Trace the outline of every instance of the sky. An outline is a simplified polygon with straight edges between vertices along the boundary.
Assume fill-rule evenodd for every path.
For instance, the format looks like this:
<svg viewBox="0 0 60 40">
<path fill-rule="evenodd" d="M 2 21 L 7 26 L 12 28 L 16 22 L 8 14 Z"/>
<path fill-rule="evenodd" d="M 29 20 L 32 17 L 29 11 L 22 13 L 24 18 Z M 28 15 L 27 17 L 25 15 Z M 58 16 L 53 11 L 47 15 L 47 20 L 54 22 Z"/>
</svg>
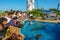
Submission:
<svg viewBox="0 0 60 40">
<path fill-rule="evenodd" d="M 0 10 L 4 11 L 7 10 L 14 9 L 12 10 L 17 10 L 26 11 L 26 0 L 0 0 Z M 38 0 L 38 7 L 41 8 L 45 8 L 43 9 L 48 10 L 50 8 L 57 8 L 58 3 L 60 3 L 60 0 Z M 35 6 L 36 9 L 36 4 L 34 4 Z M 35 1 L 36 3 L 36 0 Z M 60 9 L 60 8 L 59 7 L 59 9 Z"/>
</svg>

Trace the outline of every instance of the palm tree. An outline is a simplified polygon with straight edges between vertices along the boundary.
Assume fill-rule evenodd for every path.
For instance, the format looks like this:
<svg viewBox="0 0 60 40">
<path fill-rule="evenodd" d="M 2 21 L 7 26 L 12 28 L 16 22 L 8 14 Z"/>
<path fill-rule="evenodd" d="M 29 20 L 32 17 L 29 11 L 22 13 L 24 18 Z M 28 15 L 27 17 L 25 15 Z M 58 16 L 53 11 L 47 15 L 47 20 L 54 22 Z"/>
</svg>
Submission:
<svg viewBox="0 0 60 40">
<path fill-rule="evenodd" d="M 58 2 L 57 9 L 55 8 L 48 9 L 54 11 L 56 13 L 56 17 L 58 17 L 59 14 L 60 16 L 60 12 L 59 8 L 60 4 Z"/>
<path fill-rule="evenodd" d="M 58 2 L 57 11 L 59 8 L 60 4 Z"/>
<path fill-rule="evenodd" d="M 58 11 L 58 15 L 60 11 L 59 12 L 59 8 L 60 4 L 58 3 L 57 9 Z"/>
</svg>

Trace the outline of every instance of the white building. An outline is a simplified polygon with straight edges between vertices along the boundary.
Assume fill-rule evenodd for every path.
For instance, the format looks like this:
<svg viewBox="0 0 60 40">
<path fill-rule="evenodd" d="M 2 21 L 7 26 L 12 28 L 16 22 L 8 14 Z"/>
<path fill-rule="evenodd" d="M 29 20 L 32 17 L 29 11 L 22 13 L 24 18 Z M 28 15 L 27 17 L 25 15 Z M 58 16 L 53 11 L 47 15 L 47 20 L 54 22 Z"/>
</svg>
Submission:
<svg viewBox="0 0 60 40">
<path fill-rule="evenodd" d="M 27 10 L 30 10 L 34 9 L 34 0 L 27 0 Z"/>
</svg>

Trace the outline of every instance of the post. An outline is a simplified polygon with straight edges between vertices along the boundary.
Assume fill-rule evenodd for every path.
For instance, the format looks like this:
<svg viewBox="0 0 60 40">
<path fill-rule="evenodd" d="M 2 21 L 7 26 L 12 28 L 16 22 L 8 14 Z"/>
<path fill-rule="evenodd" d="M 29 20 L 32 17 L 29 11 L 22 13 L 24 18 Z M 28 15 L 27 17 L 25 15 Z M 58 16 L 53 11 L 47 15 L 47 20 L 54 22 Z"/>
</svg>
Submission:
<svg viewBox="0 0 60 40">
<path fill-rule="evenodd" d="M 36 9 L 38 9 L 38 0 L 36 0 Z"/>
<path fill-rule="evenodd" d="M 59 14 L 59 6 L 59 4 L 60 6 L 59 2 L 57 8 Z M 58 15 L 57 13 L 56 15 L 58 21 L 58 17 L 57 16 Z"/>
</svg>

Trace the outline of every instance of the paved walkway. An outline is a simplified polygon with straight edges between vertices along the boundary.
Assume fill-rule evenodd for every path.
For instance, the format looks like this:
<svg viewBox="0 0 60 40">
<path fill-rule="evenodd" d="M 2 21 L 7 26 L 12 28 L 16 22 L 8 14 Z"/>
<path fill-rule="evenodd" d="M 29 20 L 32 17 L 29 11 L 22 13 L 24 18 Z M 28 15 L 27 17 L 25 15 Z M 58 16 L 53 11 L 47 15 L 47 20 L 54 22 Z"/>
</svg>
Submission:
<svg viewBox="0 0 60 40">
<path fill-rule="evenodd" d="M 40 20 L 36 19 L 34 20 L 45 22 L 51 22 L 55 23 L 60 22 L 60 20 Z"/>
</svg>

